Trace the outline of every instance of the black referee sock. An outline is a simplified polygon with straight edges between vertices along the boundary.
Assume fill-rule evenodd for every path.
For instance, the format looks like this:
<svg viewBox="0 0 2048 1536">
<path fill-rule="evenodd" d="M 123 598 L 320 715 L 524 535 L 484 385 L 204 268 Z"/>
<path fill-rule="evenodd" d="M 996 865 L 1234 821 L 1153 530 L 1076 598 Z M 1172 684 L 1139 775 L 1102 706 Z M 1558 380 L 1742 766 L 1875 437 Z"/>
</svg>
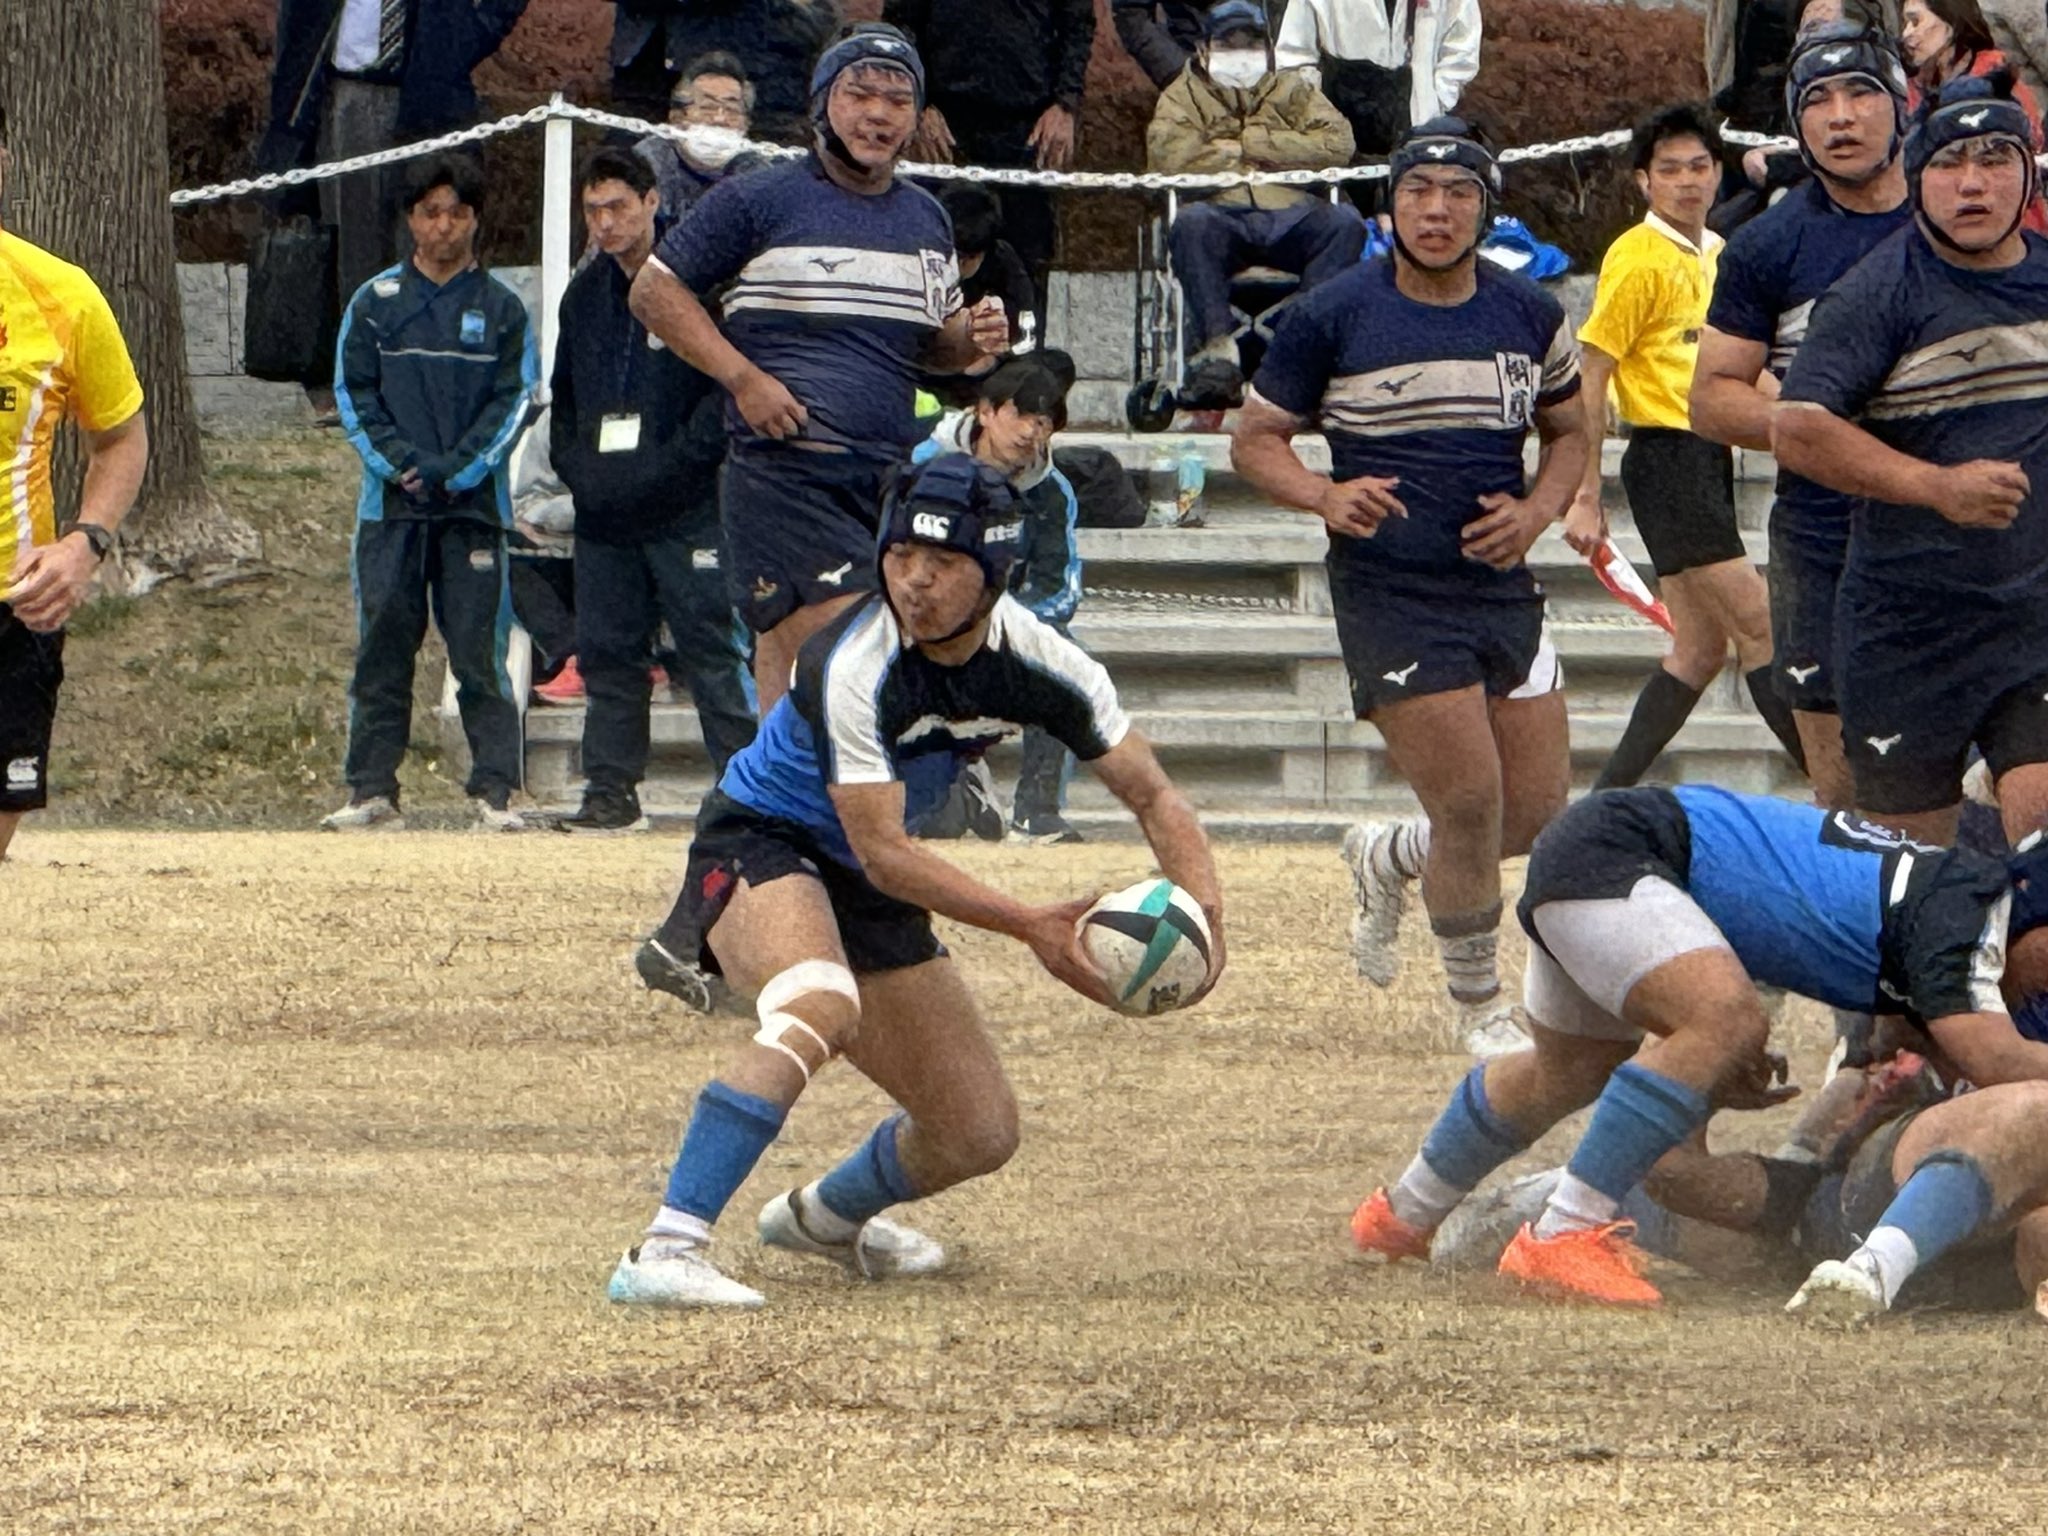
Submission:
<svg viewBox="0 0 2048 1536">
<path fill-rule="evenodd" d="M 1754 704 L 1764 721 L 1802 773 L 1807 771 L 1806 759 L 1791 708 L 1776 688 L 1771 664 L 1766 664 L 1744 674 L 1745 683 Z"/>
<path fill-rule="evenodd" d="M 1598 790 L 1635 785 L 1683 725 L 1701 697 L 1703 690 L 1695 689 L 1661 667 L 1643 685 L 1622 738 L 1592 786 Z"/>
</svg>

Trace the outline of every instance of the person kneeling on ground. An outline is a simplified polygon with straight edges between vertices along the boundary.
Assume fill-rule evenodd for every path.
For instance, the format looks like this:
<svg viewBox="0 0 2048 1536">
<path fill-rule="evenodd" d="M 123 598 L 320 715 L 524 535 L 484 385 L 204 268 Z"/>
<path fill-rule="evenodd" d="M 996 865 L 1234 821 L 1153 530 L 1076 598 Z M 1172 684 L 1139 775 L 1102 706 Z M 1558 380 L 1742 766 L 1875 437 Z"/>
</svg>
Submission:
<svg viewBox="0 0 2048 1536">
<path fill-rule="evenodd" d="M 1317 169 L 1347 165 L 1353 151 L 1352 130 L 1341 115 L 1299 71 L 1274 71 L 1264 11 L 1249 0 L 1224 0 L 1208 12 L 1208 43 L 1158 99 L 1147 135 L 1147 170 L 1165 174 Z M 1299 274 L 1301 293 L 1357 264 L 1364 245 L 1364 224 L 1353 208 L 1331 204 L 1305 187 L 1265 185 L 1230 188 L 1182 205 L 1168 237 L 1172 270 L 1185 295 L 1187 375 L 1182 400 L 1205 406 L 1237 405 L 1245 384 L 1236 344 L 1237 321 L 1230 303 L 1230 279 L 1251 265 L 1267 265 Z"/>
<path fill-rule="evenodd" d="M 789 1109 L 816 1073 L 841 1054 L 900 1105 L 847 1160 L 820 1180 L 769 1201 L 758 1221 L 763 1244 L 833 1260 L 870 1279 L 931 1272 L 944 1262 L 940 1245 L 880 1213 L 1001 1167 L 1017 1146 L 1017 1105 L 967 990 L 930 925 L 933 914 L 1022 940 L 1056 978 L 1091 1001 L 1109 1002 L 1104 979 L 1081 949 L 1075 928 L 1089 897 L 1033 907 L 980 883 L 909 838 L 905 823 L 944 795 L 960 768 L 1017 725 L 1042 725 L 1077 753 L 1135 814 L 1163 873 L 1200 902 L 1213 933 L 1206 993 L 1224 968 L 1221 893 L 1202 826 L 1126 717 L 1105 670 L 1003 592 L 1016 546 L 1018 497 L 1000 474 L 952 453 L 908 471 L 884 507 L 878 553 L 883 586 L 802 647 L 795 683 L 701 809 L 678 907 L 653 944 L 682 966 L 720 971 L 738 991 L 758 995 L 759 1033 L 699 1096 L 661 1206 L 642 1241 L 619 1261 L 608 1292 L 618 1304 L 675 1307 L 760 1305 L 760 1293 L 722 1274 L 705 1255 L 715 1221 L 779 1132 Z"/>
</svg>

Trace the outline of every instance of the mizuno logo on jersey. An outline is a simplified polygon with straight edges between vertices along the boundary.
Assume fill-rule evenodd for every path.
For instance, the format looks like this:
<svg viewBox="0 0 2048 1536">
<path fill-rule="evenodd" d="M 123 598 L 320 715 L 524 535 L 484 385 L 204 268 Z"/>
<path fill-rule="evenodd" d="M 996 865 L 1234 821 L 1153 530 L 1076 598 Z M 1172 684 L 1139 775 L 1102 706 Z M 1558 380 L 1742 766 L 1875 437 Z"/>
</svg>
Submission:
<svg viewBox="0 0 2048 1536">
<path fill-rule="evenodd" d="M 1410 664 L 1406 667 L 1397 671 L 1389 671 L 1382 674 L 1384 680 L 1391 682 L 1398 686 L 1406 686 L 1409 677 L 1419 668 L 1419 662 Z"/>
<path fill-rule="evenodd" d="M 1873 737 L 1866 737 L 1867 743 L 1882 756 L 1887 755 L 1890 749 L 1902 739 L 1902 733 L 1883 738 Z"/>
<path fill-rule="evenodd" d="M 1412 382 L 1421 375 L 1421 369 L 1408 374 L 1397 380 L 1381 380 L 1373 387 L 1390 395 L 1397 396 Z"/>
<path fill-rule="evenodd" d="M 851 570 L 851 560 L 834 569 L 818 572 L 816 579 L 820 583 L 832 585 L 840 585 Z"/>
<path fill-rule="evenodd" d="M 848 257 L 833 259 L 821 256 L 810 257 L 811 264 L 830 274 L 851 263 L 854 258 Z"/>
<path fill-rule="evenodd" d="M 1803 667 L 1787 665 L 1785 671 L 1796 683 L 1803 684 L 1812 678 L 1821 669 L 1817 663 Z"/>
<path fill-rule="evenodd" d="M 1966 362 L 1974 362 L 1978 355 L 1988 343 L 1980 342 L 1974 346 L 1963 348 L 1955 348 L 1944 354 L 1945 356 L 1959 358 Z"/>
</svg>

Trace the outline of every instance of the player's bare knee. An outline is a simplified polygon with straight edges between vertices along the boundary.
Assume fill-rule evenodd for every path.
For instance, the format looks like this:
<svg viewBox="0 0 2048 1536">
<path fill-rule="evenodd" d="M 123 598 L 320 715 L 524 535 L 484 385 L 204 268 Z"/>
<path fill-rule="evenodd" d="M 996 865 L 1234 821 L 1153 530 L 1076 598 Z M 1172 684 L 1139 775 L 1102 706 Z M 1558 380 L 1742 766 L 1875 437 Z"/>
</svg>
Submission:
<svg viewBox="0 0 2048 1536">
<path fill-rule="evenodd" d="M 838 962 L 812 959 L 798 962 L 766 981 L 756 1001 L 760 1025 L 753 1037 L 754 1043 L 783 1056 L 801 1072 L 805 1082 L 856 1039 L 861 1019 L 859 988 L 851 972 Z"/>
</svg>

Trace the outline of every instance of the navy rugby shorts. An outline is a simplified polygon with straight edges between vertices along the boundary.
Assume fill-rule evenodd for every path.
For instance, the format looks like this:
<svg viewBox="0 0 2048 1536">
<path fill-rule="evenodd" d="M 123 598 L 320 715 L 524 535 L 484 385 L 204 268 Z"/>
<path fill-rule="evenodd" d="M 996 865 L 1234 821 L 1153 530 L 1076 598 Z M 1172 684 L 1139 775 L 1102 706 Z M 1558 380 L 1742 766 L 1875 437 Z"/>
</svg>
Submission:
<svg viewBox="0 0 2048 1536">
<path fill-rule="evenodd" d="M 781 444 L 735 443 L 721 471 L 720 504 L 728 589 L 735 609 L 754 633 L 766 633 L 800 608 L 878 589 L 876 541 L 883 495 L 895 462 L 847 452 L 813 451 Z"/>
</svg>

